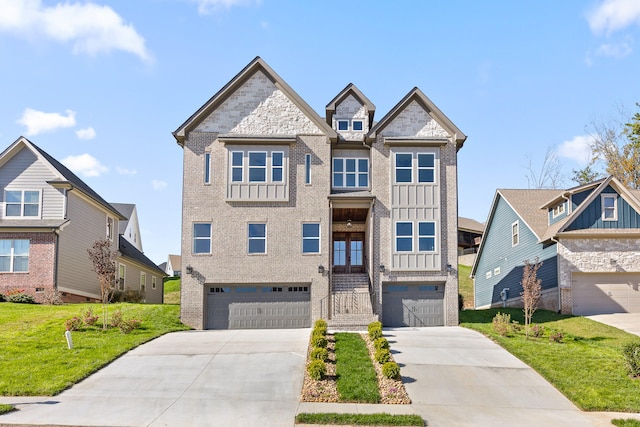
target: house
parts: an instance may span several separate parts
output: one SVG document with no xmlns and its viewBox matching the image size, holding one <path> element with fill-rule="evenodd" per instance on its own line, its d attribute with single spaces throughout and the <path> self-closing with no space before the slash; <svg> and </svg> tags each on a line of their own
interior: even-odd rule
<svg viewBox="0 0 640 427">
<path fill-rule="evenodd" d="M 566 190 L 552 190 L 532 189 L 527 190 L 499 189 L 495 194 L 478 254 L 471 273 L 475 281 L 475 307 L 520 306 L 522 272 L 525 259 L 532 263 L 537 259 L 543 263 L 536 276 L 541 279 L 542 293 L 540 307 L 569 314 L 583 315 L 622 312 L 640 312 L 640 191 L 625 188 L 616 178 L 610 177 Z"/>
<path fill-rule="evenodd" d="M 484 224 L 472 219 L 463 217 L 458 217 L 458 254 L 461 255 L 473 254 L 477 253 L 484 230 Z"/>
<path fill-rule="evenodd" d="M 40 148 L 24 137 L 20 137 L 0 154 L 0 182 L 2 202 L 2 211 L 0 215 L 0 293 L 18 289 L 30 294 L 38 301 L 44 301 L 53 291 L 57 291 L 64 302 L 100 301 L 101 295 L 99 282 L 87 252 L 96 240 L 108 238 L 117 252 L 118 279 L 122 289 L 144 290 L 147 302 L 162 302 L 162 272 L 132 244 L 118 234 L 119 222 L 127 222 L 128 218 L 110 204 L 67 168 Z"/>
<path fill-rule="evenodd" d="M 458 281 L 453 267 L 457 261 L 457 154 L 467 137 L 417 88 L 410 90 L 379 122 L 374 121 L 375 106 L 355 85 L 349 84 L 327 103 L 324 120 L 277 74 L 258 56 L 172 133 L 183 150 L 183 192 L 181 320 L 196 329 L 309 327 L 315 319 L 324 318 L 335 328 L 361 328 L 378 318 L 387 326 L 458 325 Z"/>
<path fill-rule="evenodd" d="M 170 254 L 166 263 L 164 270 L 168 276 L 173 276 L 177 277 L 181 276 L 181 255 Z"/>
</svg>

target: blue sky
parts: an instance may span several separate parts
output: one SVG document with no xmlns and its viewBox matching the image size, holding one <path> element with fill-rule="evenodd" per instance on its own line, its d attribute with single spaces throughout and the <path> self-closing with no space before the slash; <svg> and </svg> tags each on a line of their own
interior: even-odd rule
<svg viewBox="0 0 640 427">
<path fill-rule="evenodd" d="M 159 264 L 171 253 L 180 253 L 182 152 L 171 133 L 256 56 L 260 56 L 323 117 L 326 104 L 349 83 L 354 83 L 375 105 L 378 120 L 416 85 L 469 137 L 459 155 L 459 215 L 485 221 L 496 188 L 528 188 L 527 166 L 541 167 L 548 147 L 554 148 L 569 187 L 571 170 L 583 166 L 588 152 L 588 125 L 593 121 L 608 121 L 622 104 L 630 113 L 637 111 L 640 65 L 640 0 L 405 1 L 161 0 L 0 0 L 0 147 L 7 147 L 22 134 L 72 169 L 109 202 L 137 203 L 145 254 Z"/>
</svg>

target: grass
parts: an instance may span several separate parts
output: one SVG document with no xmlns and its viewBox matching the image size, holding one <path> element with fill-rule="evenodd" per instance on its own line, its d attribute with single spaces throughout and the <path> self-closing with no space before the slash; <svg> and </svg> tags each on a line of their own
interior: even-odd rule
<svg viewBox="0 0 640 427">
<path fill-rule="evenodd" d="M 172 277 L 166 279 L 164 283 L 164 304 L 180 304 L 180 291 L 181 281 L 180 277 Z"/>
<path fill-rule="evenodd" d="M 538 372 L 580 408 L 587 411 L 603 411 L 640 412 L 640 380 L 631 378 L 627 375 L 621 350 L 626 343 L 640 339 L 636 336 L 606 325 L 585 318 L 557 314 L 553 312 L 537 310 L 532 321 L 545 327 L 544 337 L 526 339 L 523 331 L 504 338 L 492 330 L 492 320 L 497 312 L 509 313 L 512 319 L 524 324 L 522 309 L 491 309 L 489 310 L 465 310 L 460 312 L 461 325 L 478 331 L 492 338 L 499 344 Z M 555 332 L 561 332 L 564 338 L 561 343 L 550 342 L 549 335 Z"/>
<path fill-rule="evenodd" d="M 353 333 L 336 333 L 334 336 L 335 341 L 336 373 L 337 378 L 336 383 L 337 388 L 341 401 L 372 403 L 378 403 L 380 399 L 377 383 L 377 376 L 369 355 L 367 346 L 365 342 L 359 334 Z"/>
<path fill-rule="evenodd" d="M 618 427 L 640 427 L 640 420 L 634 419 L 614 419 L 610 422 L 614 425 Z"/>
<path fill-rule="evenodd" d="M 349 414 L 327 413 L 299 413 L 295 419 L 296 423 L 303 424 L 318 424 L 341 425 L 355 425 L 378 426 L 424 426 L 424 421 L 419 415 L 393 415 L 384 413 L 364 414 Z"/>
<path fill-rule="evenodd" d="M 11 411 L 14 409 L 13 405 L 5 404 L 0 404 L 0 414 L 3 414 Z"/>
<path fill-rule="evenodd" d="M 471 266 L 467 266 L 459 264 L 458 269 L 459 293 L 462 295 L 464 303 L 464 308 L 472 308 L 474 305 L 474 287 L 473 280 L 469 276 L 471 272 Z"/>
<path fill-rule="evenodd" d="M 80 316 L 91 306 L 95 314 L 101 316 L 103 307 L 99 304 L 74 304 L 55 306 L 0 303 L 0 340 L 3 349 L 0 353 L 0 396 L 55 395 L 99 369 L 132 348 L 168 332 L 189 329 L 179 321 L 179 306 L 171 305 L 134 304 L 123 303 L 110 305 L 110 313 L 120 308 L 125 319 L 135 318 L 142 321 L 141 327 L 126 335 L 114 327 L 103 331 L 99 326 L 87 327 L 82 330 L 72 332 L 74 349 L 69 350 L 64 336 L 65 330 L 64 321 L 74 316 Z M 98 324 L 103 323 L 100 317 Z"/>
</svg>

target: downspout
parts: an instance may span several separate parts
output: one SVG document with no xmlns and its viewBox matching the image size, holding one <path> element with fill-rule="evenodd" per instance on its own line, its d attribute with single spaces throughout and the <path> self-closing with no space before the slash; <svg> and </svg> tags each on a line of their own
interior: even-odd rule
<svg viewBox="0 0 640 427">
<path fill-rule="evenodd" d="M 561 288 L 560 284 L 561 280 L 560 275 L 560 262 L 559 258 L 558 249 L 559 241 L 553 236 L 549 239 L 556 244 L 556 275 L 558 283 L 557 282 L 558 294 L 558 313 L 561 313 L 562 309 Z"/>
<path fill-rule="evenodd" d="M 332 202 L 333 201 L 329 200 L 329 209 L 328 244 L 329 248 L 328 250 L 329 254 L 327 270 L 327 282 L 328 287 L 327 298 L 327 319 L 331 321 L 332 315 L 332 292 L 333 270 L 333 238 L 332 240 L 333 232 L 333 224 L 332 226 L 333 210 Z"/>
<path fill-rule="evenodd" d="M 55 229 L 53 233 L 55 237 L 54 254 L 53 267 L 53 286 L 54 290 L 58 290 L 58 270 L 59 248 L 59 230 Z"/>
</svg>

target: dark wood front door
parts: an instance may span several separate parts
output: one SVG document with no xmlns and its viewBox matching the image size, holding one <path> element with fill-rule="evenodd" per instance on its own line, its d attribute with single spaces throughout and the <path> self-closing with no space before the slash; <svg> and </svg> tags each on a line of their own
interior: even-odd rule
<svg viewBox="0 0 640 427">
<path fill-rule="evenodd" d="M 333 271 L 336 273 L 364 273 L 364 233 L 334 233 L 333 238 Z"/>
</svg>

